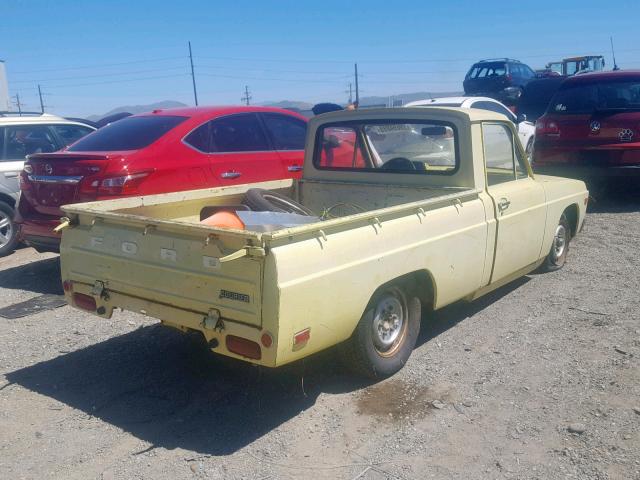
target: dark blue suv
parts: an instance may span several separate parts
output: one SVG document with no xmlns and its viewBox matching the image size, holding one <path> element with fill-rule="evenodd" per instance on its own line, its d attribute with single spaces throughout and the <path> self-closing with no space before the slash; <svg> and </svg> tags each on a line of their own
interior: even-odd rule
<svg viewBox="0 0 640 480">
<path fill-rule="evenodd" d="M 487 96 L 508 104 L 513 104 L 521 95 L 524 87 L 529 81 L 535 78 L 536 74 L 529 66 L 514 59 L 503 58 L 497 59 L 482 60 L 474 64 L 466 75 L 463 83 L 465 95 L 475 96 Z"/>
</svg>

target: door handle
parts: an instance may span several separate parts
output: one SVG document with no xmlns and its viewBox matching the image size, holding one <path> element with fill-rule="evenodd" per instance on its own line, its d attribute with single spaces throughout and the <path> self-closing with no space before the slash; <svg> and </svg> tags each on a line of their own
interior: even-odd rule
<svg viewBox="0 0 640 480">
<path fill-rule="evenodd" d="M 288 166 L 288 168 L 287 168 L 289 172 L 298 172 L 303 170 L 303 167 L 298 165 L 290 165 L 292 166 Z"/>
<path fill-rule="evenodd" d="M 508 209 L 511 203 L 510 201 L 509 201 L 505 198 L 501 198 L 499 202 L 498 203 L 498 209 L 502 212 L 507 209 Z"/>
<path fill-rule="evenodd" d="M 232 179 L 237 178 L 241 176 L 241 172 L 229 171 L 221 174 L 221 178 L 226 179 Z"/>
</svg>

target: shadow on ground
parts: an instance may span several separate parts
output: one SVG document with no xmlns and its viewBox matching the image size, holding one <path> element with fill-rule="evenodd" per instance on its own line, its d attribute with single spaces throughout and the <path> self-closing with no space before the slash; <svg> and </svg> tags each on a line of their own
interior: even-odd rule
<svg viewBox="0 0 640 480">
<path fill-rule="evenodd" d="M 589 188 L 590 194 L 588 213 L 627 213 L 640 211 L 640 180 L 609 182 L 594 185 Z"/>
<path fill-rule="evenodd" d="M 337 347 L 276 370 L 256 367 L 210 354 L 200 339 L 184 335 L 170 329 L 156 325 L 142 328 L 74 352 L 7 374 L 7 380 L 40 394 L 48 396 L 120 428 L 156 447 L 170 449 L 181 448 L 214 455 L 230 454 L 247 445 L 313 405 L 322 392 L 334 393 L 354 391 L 371 384 L 344 374 Z M 523 279 L 493 293 L 474 303 L 459 303 L 446 308 L 435 314 L 426 313 L 419 345 L 425 344 L 459 322 L 477 312 L 527 281 Z"/>
<path fill-rule="evenodd" d="M 55 257 L 36 261 L 18 266 L 1 270 L 0 275 L 0 288 L 14 289 L 41 294 L 64 294 L 61 283 L 61 278 L 59 257 Z"/>
</svg>

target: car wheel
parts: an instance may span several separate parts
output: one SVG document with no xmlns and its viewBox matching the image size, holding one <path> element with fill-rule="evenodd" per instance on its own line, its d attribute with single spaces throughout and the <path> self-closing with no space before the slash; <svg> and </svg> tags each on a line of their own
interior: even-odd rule
<svg viewBox="0 0 640 480">
<path fill-rule="evenodd" d="M 552 245 L 550 251 L 545 260 L 542 267 L 542 270 L 548 272 L 558 270 L 564 266 L 568 254 L 570 239 L 571 241 L 571 228 L 565 214 L 563 213 L 555 230 Z"/>
<path fill-rule="evenodd" d="M 0 202 L 0 257 L 8 255 L 14 251 L 18 243 L 18 235 L 17 226 L 14 222 L 14 209 L 6 203 Z"/>
<path fill-rule="evenodd" d="M 420 300 L 416 297 L 407 295 L 403 289 L 396 285 L 392 285 L 383 289 L 374 295 L 358 324 L 351 338 L 344 346 L 347 365 L 356 373 L 370 378 L 379 379 L 388 377 L 394 374 L 404 366 L 411 354 L 415 346 L 420 328 L 421 310 Z"/>
</svg>

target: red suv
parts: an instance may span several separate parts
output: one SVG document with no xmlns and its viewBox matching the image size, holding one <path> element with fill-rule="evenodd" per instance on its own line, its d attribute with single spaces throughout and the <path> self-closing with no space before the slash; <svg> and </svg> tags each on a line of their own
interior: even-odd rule
<svg viewBox="0 0 640 480">
<path fill-rule="evenodd" d="M 610 177 L 634 177 L 640 180 L 640 71 L 613 71 L 577 75 L 566 79 L 552 98 L 545 114 L 537 120 L 534 145 L 533 162 L 534 169 L 540 172 L 581 178 L 594 183 Z"/>
<path fill-rule="evenodd" d="M 283 109 L 263 107 L 198 107 L 154 111 L 121 119 L 98 130 L 59 152 L 30 155 L 20 176 L 21 192 L 16 222 L 21 225 L 21 238 L 39 251 L 58 251 L 60 238 L 52 230 L 59 222 L 61 205 L 137 195 L 142 195 L 297 177 L 302 168 L 307 121 L 305 117 Z"/>
</svg>

